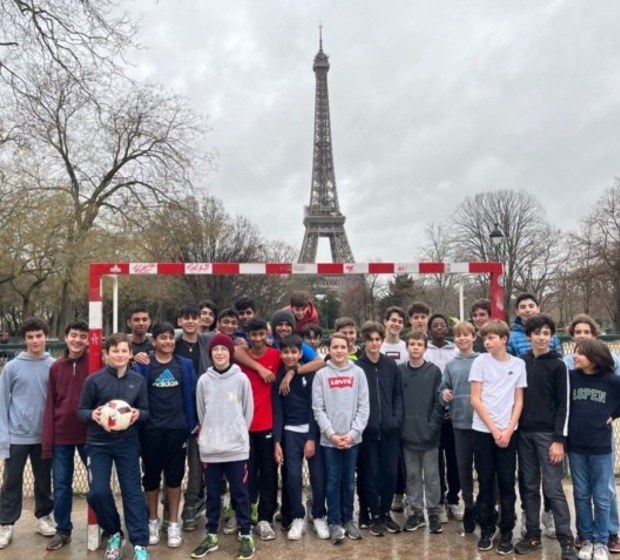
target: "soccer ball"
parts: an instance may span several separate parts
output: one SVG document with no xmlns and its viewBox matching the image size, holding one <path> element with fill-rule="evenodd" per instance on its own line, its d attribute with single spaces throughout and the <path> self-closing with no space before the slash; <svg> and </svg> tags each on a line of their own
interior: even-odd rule
<svg viewBox="0 0 620 560">
<path fill-rule="evenodd" d="M 106 431 L 121 431 L 125 430 L 129 427 L 132 413 L 130 405 L 125 401 L 116 399 L 118 400 L 111 400 L 102 406 L 100 424 Z"/>
</svg>

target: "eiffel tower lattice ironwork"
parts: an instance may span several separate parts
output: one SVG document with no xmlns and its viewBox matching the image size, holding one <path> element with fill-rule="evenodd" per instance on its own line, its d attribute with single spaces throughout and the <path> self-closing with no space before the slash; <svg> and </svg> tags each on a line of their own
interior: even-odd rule
<svg viewBox="0 0 620 560">
<path fill-rule="evenodd" d="M 311 263 L 316 261 L 317 249 L 319 237 L 329 238 L 332 262 L 355 262 L 344 227 L 345 217 L 340 210 L 335 178 L 332 146 L 328 91 L 327 74 L 330 67 L 328 57 L 323 51 L 321 29 L 320 33 L 319 50 L 314 59 L 313 69 L 316 76 L 316 87 L 313 158 L 311 192 L 309 205 L 304 207 L 304 219 L 305 233 L 299 257 L 299 263 Z"/>
</svg>

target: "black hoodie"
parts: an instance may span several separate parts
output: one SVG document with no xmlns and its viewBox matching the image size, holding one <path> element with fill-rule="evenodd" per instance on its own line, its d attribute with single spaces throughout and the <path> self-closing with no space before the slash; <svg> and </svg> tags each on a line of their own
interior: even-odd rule
<svg viewBox="0 0 620 560">
<path fill-rule="evenodd" d="M 367 425 L 362 436 L 378 439 L 384 434 L 398 432 L 403 419 L 403 404 L 402 391 L 398 367 L 394 361 L 381 354 L 378 363 L 372 361 L 364 352 L 356 363 L 365 373 L 368 385 L 370 409 L 370 413 Z"/>
<path fill-rule="evenodd" d="M 531 349 L 521 356 L 526 365 L 527 379 L 527 387 L 524 393 L 524 404 L 518 427 L 525 432 L 553 433 L 553 441 L 565 443 L 568 432 L 568 409 L 569 395 L 568 368 L 558 354 L 552 350 L 537 357 L 536 358 Z"/>
</svg>

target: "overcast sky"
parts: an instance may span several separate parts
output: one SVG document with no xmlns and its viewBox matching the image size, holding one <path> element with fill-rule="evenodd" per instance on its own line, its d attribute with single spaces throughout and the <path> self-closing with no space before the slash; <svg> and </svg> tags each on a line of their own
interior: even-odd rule
<svg viewBox="0 0 620 560">
<path fill-rule="evenodd" d="M 318 49 L 318 24 L 323 23 L 324 51 L 330 56 L 329 88 L 336 180 L 348 235 L 356 261 L 415 262 L 427 222 L 444 220 L 468 194 L 498 188 L 525 189 L 539 199 L 552 222 L 569 231 L 620 173 L 620 38 L 617 27 L 620 15 L 619 0 L 434 0 L 140 0 L 131 8 L 143 18 L 139 40 L 144 49 L 132 58 L 136 76 L 158 82 L 189 98 L 194 109 L 208 117 L 212 129 L 207 143 L 218 152 L 217 167 L 206 179 L 208 191 L 222 199 L 230 213 L 246 215 L 270 239 L 284 239 L 299 249 L 303 235 L 303 205 L 310 201 L 315 79 L 311 64 Z M 319 260 L 330 260 L 327 244 L 320 246 Z"/>
</svg>

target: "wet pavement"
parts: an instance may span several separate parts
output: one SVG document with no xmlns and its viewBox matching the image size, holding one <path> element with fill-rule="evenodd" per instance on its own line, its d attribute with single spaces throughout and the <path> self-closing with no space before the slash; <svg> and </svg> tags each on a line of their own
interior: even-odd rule
<svg viewBox="0 0 620 560">
<path fill-rule="evenodd" d="M 461 522 L 451 521 L 444 525 L 442 534 L 429 534 L 426 528 L 421 528 L 414 532 L 374 537 L 367 531 L 363 531 L 364 538 L 359 541 L 346 540 L 336 546 L 327 541 L 319 540 L 313 532 L 311 524 L 306 523 L 306 533 L 301 541 L 287 541 L 285 533 L 278 530 L 276 541 L 262 542 L 256 537 L 256 558 L 286 560 L 290 559 L 339 560 L 343 558 L 377 560 L 425 559 L 430 560 L 468 560 L 501 558 L 494 550 L 479 552 L 476 547 L 478 532 L 471 535 L 463 535 Z M 58 551 L 46 552 L 47 538 L 34 533 L 35 522 L 32 499 L 25 500 L 22 517 L 16 524 L 11 545 L 6 549 L 0 551 L 0 559 L 20 560 L 35 559 L 58 560 L 74 560 L 88 558 L 103 558 L 103 551 L 86 552 L 86 501 L 82 496 L 74 499 L 74 529 L 72 542 Z M 184 543 L 179 549 L 169 549 L 165 543 L 165 534 L 160 544 L 149 548 L 152 560 L 169 559 L 188 559 L 192 550 L 204 536 L 204 531 L 199 529 L 193 532 L 183 532 Z M 219 535 L 219 551 L 208 555 L 209 560 L 236 559 L 238 544 L 235 535 Z M 558 541 L 543 537 L 543 549 L 527 555 L 533 559 L 557 560 L 561 559 Z M 564 488 L 572 511 L 572 487 L 568 482 Z M 125 544 L 123 558 L 130 560 L 134 554 L 129 544 Z M 393 515 L 400 523 L 404 522 L 403 514 Z M 519 524 L 516 525 L 514 543 L 518 539 Z"/>
</svg>

